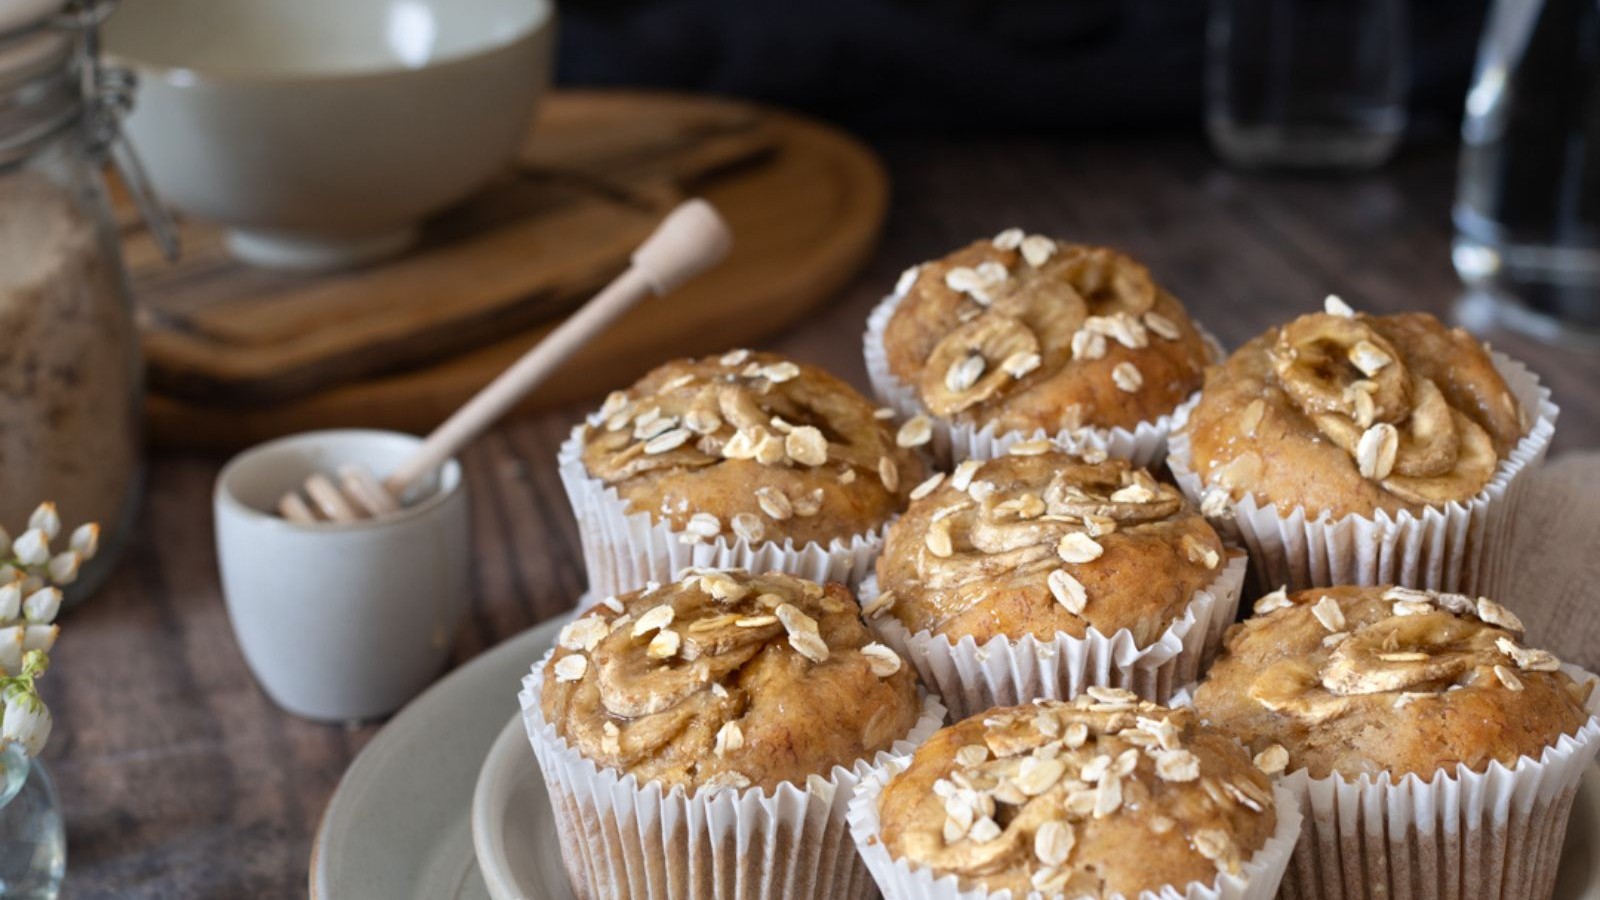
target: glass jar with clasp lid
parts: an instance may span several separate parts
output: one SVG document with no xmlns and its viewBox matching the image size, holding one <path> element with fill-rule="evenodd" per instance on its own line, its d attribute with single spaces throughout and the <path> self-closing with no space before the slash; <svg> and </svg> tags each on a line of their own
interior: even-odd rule
<svg viewBox="0 0 1600 900">
<path fill-rule="evenodd" d="M 103 550 L 68 590 L 68 603 L 85 596 L 103 580 L 131 526 L 142 487 L 142 363 L 119 241 L 101 172 L 108 157 L 116 161 L 130 192 L 166 252 L 174 252 L 172 230 L 149 197 L 135 159 L 119 135 L 118 121 L 131 102 L 133 82 L 130 74 L 100 65 L 97 29 L 114 4 L 105 0 L 6 0 L 0 4 L 0 523 L 22 523 L 40 501 L 55 500 L 65 521 L 101 523 Z"/>
</svg>

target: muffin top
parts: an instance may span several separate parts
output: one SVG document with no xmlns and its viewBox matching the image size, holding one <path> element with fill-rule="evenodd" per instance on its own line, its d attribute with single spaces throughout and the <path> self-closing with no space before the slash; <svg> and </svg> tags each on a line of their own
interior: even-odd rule
<svg viewBox="0 0 1600 900">
<path fill-rule="evenodd" d="M 1312 777 L 1416 774 L 1425 779 L 1460 764 L 1480 773 L 1494 760 L 1509 766 L 1520 756 L 1536 757 L 1562 735 L 1575 733 L 1590 717 L 1584 706 L 1592 684 L 1580 685 L 1560 669 L 1553 654 L 1521 646 L 1522 625 L 1508 610 L 1489 599 L 1392 587 L 1345 587 L 1269 594 L 1256 604 L 1256 615 L 1227 632 L 1224 652 L 1196 691 L 1195 704 L 1203 718 L 1273 762 L 1271 768 L 1306 769 Z"/>
<path fill-rule="evenodd" d="M 982 240 L 907 272 L 902 281 L 903 297 L 887 324 L 883 342 L 892 374 L 916 390 L 924 406 L 934 415 L 982 427 L 993 423 L 998 432 L 1056 432 L 1084 427 L 1129 428 L 1168 413 L 1200 387 L 1208 356 L 1206 345 L 1181 304 L 1153 281 L 1146 267 L 1110 248 L 1063 243 L 1011 228 L 990 240 Z"/>
<path fill-rule="evenodd" d="M 907 433 L 904 446 L 898 446 L 895 426 L 857 391 L 822 369 L 771 354 L 737 350 L 721 356 L 669 362 L 655 369 L 626 391 L 610 394 L 601 410 L 602 423 L 582 427 L 582 461 L 591 476 L 616 489 L 633 512 L 647 512 L 692 542 L 717 538 L 825 543 L 874 530 L 904 505 L 906 492 L 924 477 L 925 466 L 911 445 L 928 437 Z"/>
<path fill-rule="evenodd" d="M 1226 559 L 1224 546 L 1214 529 L 1170 486 L 1120 459 L 1085 460 L 1059 451 L 1043 440 L 1018 444 L 1002 459 L 962 462 L 950 476 L 936 475 L 916 488 L 908 511 L 891 525 L 876 569 L 881 595 L 868 603 L 868 615 L 892 614 L 913 633 L 924 630 L 945 635 L 953 642 L 968 634 L 981 644 L 994 636 L 1052 638 L 1060 631 L 1081 638 L 1091 626 L 1108 635 L 1126 627 L 1141 647 L 1154 641 L 1186 607 L 1195 592 L 1214 581 Z"/>
<path fill-rule="evenodd" d="M 1269 780 L 1234 741 L 1199 724 L 1193 711 L 1140 702 L 1123 690 L 1094 687 L 1074 702 L 1047 701 L 986 711 L 935 733 L 887 784 L 878 800 L 883 842 L 891 855 L 960 879 L 964 889 L 1009 890 L 1018 898 L 1035 889 L 1048 894 L 1137 897 L 1141 891 L 1214 882 L 1219 871 L 1234 873 L 1273 836 L 1277 814 Z"/>
<path fill-rule="evenodd" d="M 608 598 L 564 628 L 545 670 L 540 702 L 545 719 L 588 760 L 670 788 L 680 786 L 691 792 L 703 786 L 771 789 L 781 783 L 800 783 L 888 748 L 910 731 L 921 713 L 913 673 L 890 648 L 872 641 L 849 591 L 839 584 L 822 585 L 787 575 L 704 570 L 669 585 Z"/>
<path fill-rule="evenodd" d="M 1193 470 L 1214 490 L 1238 500 L 1249 493 L 1286 511 L 1300 505 L 1313 514 L 1328 510 L 1335 518 L 1422 507 L 1469 499 L 1487 486 L 1499 463 L 1526 431 L 1524 412 L 1496 370 L 1484 346 L 1461 329 L 1448 329 L 1432 315 L 1418 313 L 1384 316 L 1354 314 L 1339 299 L 1329 297 L 1328 312 L 1306 315 L 1250 341 L 1208 374 L 1201 398 L 1184 429 L 1190 440 Z"/>
</svg>

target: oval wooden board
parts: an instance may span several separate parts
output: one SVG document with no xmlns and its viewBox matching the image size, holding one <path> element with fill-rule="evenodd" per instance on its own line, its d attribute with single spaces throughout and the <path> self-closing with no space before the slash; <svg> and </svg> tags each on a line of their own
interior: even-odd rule
<svg viewBox="0 0 1600 900">
<path fill-rule="evenodd" d="M 731 223 L 736 247 L 723 265 L 667 297 L 650 299 L 579 354 L 522 405 L 525 409 L 591 398 L 628 383 L 661 360 L 753 343 L 790 323 L 838 292 L 861 267 L 876 243 L 887 208 L 888 184 L 880 163 L 862 144 L 834 129 L 792 114 L 722 100 L 630 92 L 558 92 L 549 98 L 533 138 L 534 157 L 544 149 L 539 135 L 547 135 L 552 154 L 601 162 L 598 154 L 585 155 L 586 136 L 633 128 L 640 122 L 736 111 L 760 116 L 772 139 L 772 152 L 728 170 L 703 173 L 693 184 L 656 186 L 647 211 L 650 221 L 684 195 L 697 194 L 713 202 Z M 554 327 L 552 320 L 442 361 L 342 384 L 282 403 L 196 402 L 153 389 L 147 408 L 152 442 L 163 447 L 228 450 L 292 432 L 331 427 L 374 427 L 424 433 Z M 129 255 L 136 293 L 143 298 L 161 282 L 147 247 L 135 247 L 130 236 Z M 471 281 L 474 271 L 451 271 L 448 277 Z M 618 200 L 639 207 L 639 195 Z"/>
</svg>

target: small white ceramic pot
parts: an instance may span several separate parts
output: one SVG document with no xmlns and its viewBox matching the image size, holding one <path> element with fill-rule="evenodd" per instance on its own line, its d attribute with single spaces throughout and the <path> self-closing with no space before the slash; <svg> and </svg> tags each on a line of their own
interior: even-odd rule
<svg viewBox="0 0 1600 900">
<path fill-rule="evenodd" d="M 469 502 L 461 466 L 451 459 L 403 512 L 379 520 L 349 524 L 294 525 L 273 512 L 279 498 L 315 471 L 331 472 L 346 464 L 363 464 L 381 479 L 420 444 L 419 437 L 376 430 L 330 430 L 291 436 L 260 445 L 235 457 L 218 476 L 214 498 L 217 551 L 226 603 L 237 640 L 253 674 L 274 702 L 289 712 L 317 720 L 367 719 L 393 712 L 428 685 L 443 667 L 470 597 Z"/>
</svg>

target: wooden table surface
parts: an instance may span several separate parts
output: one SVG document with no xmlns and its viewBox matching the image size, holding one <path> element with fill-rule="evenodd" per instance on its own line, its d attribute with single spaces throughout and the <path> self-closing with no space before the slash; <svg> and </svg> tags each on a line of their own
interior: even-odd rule
<svg viewBox="0 0 1600 900">
<path fill-rule="evenodd" d="M 147 500 L 131 551 L 105 590 L 68 616 L 45 692 L 58 724 L 46 754 L 64 798 L 69 836 L 68 898 L 208 898 L 305 896 L 310 845 L 322 809 L 348 763 L 378 730 L 311 724 L 278 711 L 253 682 L 230 631 L 217 579 L 209 496 L 221 458 L 164 455 L 151 461 Z M 1293 314 L 1317 308 L 1330 291 L 1367 310 L 1425 309 L 1449 316 L 1459 288 L 1449 264 L 1449 207 L 1453 191 L 1454 153 L 1448 146 L 1411 151 L 1378 174 L 1352 178 L 1296 179 L 1250 176 L 1221 169 L 1197 139 L 1090 141 L 1020 139 L 902 142 L 881 147 L 894 182 L 893 211 L 880 253 L 838 302 L 770 346 L 829 367 L 864 386 L 858 345 L 865 315 L 905 266 L 1006 226 L 1119 246 L 1137 255 L 1230 347 Z M 476 575 L 471 613 L 455 645 L 453 665 L 568 607 L 584 588 L 574 524 L 552 465 L 557 444 L 581 411 L 575 407 L 509 423 L 482 439 L 465 457 L 474 504 Z M 1538 368 L 1563 406 L 1556 451 L 1600 445 L 1600 355 L 1559 350 L 1496 333 L 1494 343 Z"/>
</svg>

